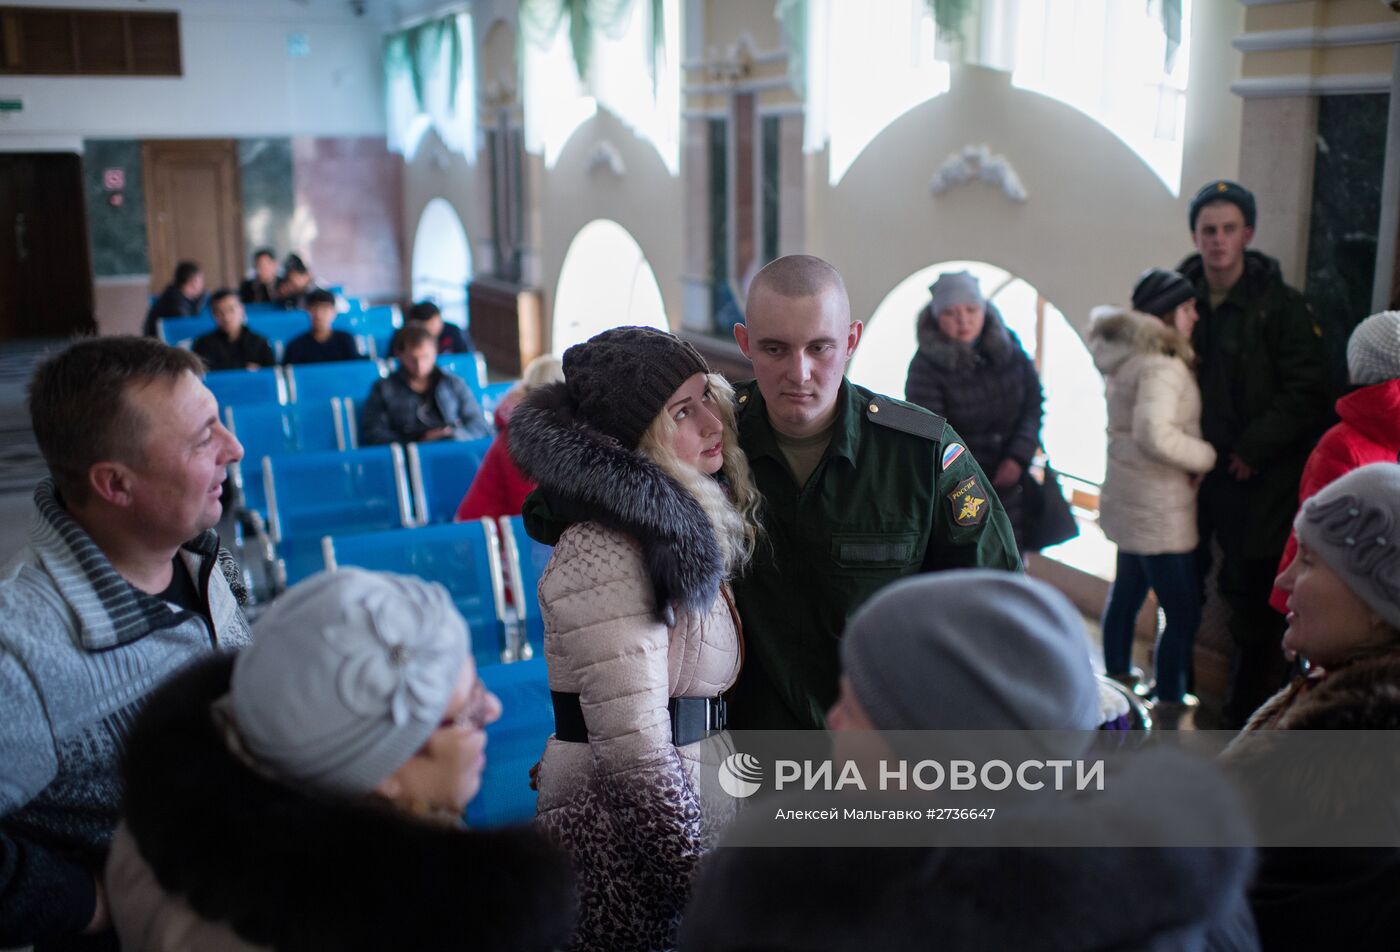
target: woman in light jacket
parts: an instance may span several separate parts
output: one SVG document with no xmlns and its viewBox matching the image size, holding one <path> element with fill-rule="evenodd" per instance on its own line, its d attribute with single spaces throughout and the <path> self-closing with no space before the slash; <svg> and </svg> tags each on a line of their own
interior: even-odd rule
<svg viewBox="0 0 1400 952">
<path fill-rule="evenodd" d="M 1194 554 L 1197 545 L 1196 496 L 1200 478 L 1214 466 L 1215 450 L 1200 437 L 1201 397 L 1191 369 L 1194 356 L 1189 341 L 1197 317 L 1193 287 L 1177 272 L 1151 269 L 1140 278 L 1133 292 L 1133 310 L 1099 308 L 1091 315 L 1090 348 L 1095 364 L 1105 377 L 1108 415 L 1108 465 L 1100 503 L 1100 524 L 1106 536 L 1118 545 L 1117 570 L 1102 620 L 1106 670 L 1110 676 L 1131 683 L 1131 651 L 1134 622 L 1150 588 L 1166 613 L 1166 626 L 1155 648 L 1156 699 L 1165 712 L 1187 701 L 1194 637 L 1200 621 L 1200 601 Z"/>
<path fill-rule="evenodd" d="M 659 330 L 626 326 L 605 332 L 563 354 L 564 382 L 533 391 L 513 412 L 509 450 L 523 472 L 540 486 L 524 506 L 527 532 L 555 549 L 538 587 L 556 726 L 537 771 L 538 824 L 570 852 L 579 878 L 580 914 L 573 948 L 618 951 L 670 948 L 696 863 L 713 832 L 728 819 L 735 800 L 721 806 L 701 797 L 699 767 L 727 753 L 721 694 L 736 681 L 742 657 L 739 623 L 725 579 L 745 564 L 754 546 L 757 496 L 733 426 L 732 391 L 689 344 Z"/>
</svg>

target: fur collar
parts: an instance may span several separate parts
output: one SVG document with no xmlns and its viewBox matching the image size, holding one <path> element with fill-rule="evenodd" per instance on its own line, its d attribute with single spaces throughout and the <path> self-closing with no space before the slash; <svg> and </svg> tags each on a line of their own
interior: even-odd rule
<svg viewBox="0 0 1400 952">
<path fill-rule="evenodd" d="M 549 949 L 561 946 L 571 931 L 573 905 L 571 877 L 566 861 L 529 828 L 471 831 L 434 826 L 370 803 L 323 796 L 260 776 L 230 753 L 208 710 L 228 689 L 234 659 L 225 655 L 187 668 L 151 696 L 131 735 L 126 762 L 125 821 L 165 892 L 181 896 L 202 918 L 228 923 L 245 941 L 282 950 L 481 949 Z"/>
<path fill-rule="evenodd" d="M 1190 342 L 1176 330 L 1159 319 L 1147 314 L 1115 307 L 1098 307 L 1090 314 L 1089 347 L 1100 373 L 1109 374 L 1132 356 L 1158 354 L 1180 359 L 1189 365 L 1194 361 L 1194 354 Z"/>
<path fill-rule="evenodd" d="M 557 383 L 533 390 L 513 412 L 509 432 L 510 454 L 523 473 L 538 484 L 552 512 L 572 522 L 592 521 L 638 540 L 656 596 L 658 614 L 670 625 L 675 623 L 673 604 L 683 611 L 704 611 L 715 601 L 724 574 L 722 554 L 710 521 L 694 496 L 643 454 L 625 449 L 618 441 L 598 431 L 577 416 L 565 384 Z"/>
<path fill-rule="evenodd" d="M 937 369 L 946 373 L 970 373 L 983 364 L 999 366 L 1007 362 L 1021 347 L 1013 332 L 1008 329 L 995 306 L 988 302 L 983 330 L 976 341 L 970 345 L 956 341 L 946 335 L 938 328 L 937 315 L 933 314 L 931 304 L 926 304 L 919 314 L 917 329 L 919 353 L 932 362 Z"/>
</svg>

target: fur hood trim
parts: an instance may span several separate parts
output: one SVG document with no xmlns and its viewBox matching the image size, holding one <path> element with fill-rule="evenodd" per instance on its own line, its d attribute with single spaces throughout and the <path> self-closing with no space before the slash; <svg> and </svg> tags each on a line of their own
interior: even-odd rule
<svg viewBox="0 0 1400 952">
<path fill-rule="evenodd" d="M 471 831 L 430 824 L 367 801 L 337 798 L 284 784 L 258 774 L 230 752 L 210 712 L 210 705 L 228 691 L 234 658 L 225 655 L 191 665 L 151 695 L 132 732 L 126 759 L 125 818 L 143 857 L 166 892 L 181 897 L 203 918 L 228 924 L 243 940 L 283 951 L 404 949 L 545 950 L 562 947 L 571 932 L 574 905 L 572 875 L 566 860 L 529 828 Z"/>
<path fill-rule="evenodd" d="M 523 473 L 538 484 L 553 511 L 573 522 L 592 521 L 639 541 L 656 598 L 658 615 L 670 625 L 675 624 L 675 609 L 704 613 L 715 600 L 724 576 L 723 556 L 713 527 L 697 498 L 643 454 L 628 449 L 579 418 L 565 384 L 557 383 L 534 390 L 512 413 L 509 435 L 510 454 Z"/>
<path fill-rule="evenodd" d="M 1109 374 L 1132 356 L 1157 354 L 1179 359 L 1189 365 L 1194 361 L 1194 352 L 1189 341 L 1175 329 L 1154 316 L 1113 306 L 1097 307 L 1090 313 L 1089 348 L 1100 373 Z"/>
<path fill-rule="evenodd" d="M 1022 349 L 1014 333 L 1009 330 L 996 307 L 989 302 L 986 306 L 986 317 L 982 332 L 973 344 L 969 345 L 951 339 L 938 328 L 937 317 L 932 311 L 931 303 L 924 306 L 919 315 L 917 326 L 918 352 L 933 363 L 939 371 L 963 373 L 974 371 L 982 363 L 1000 367 Z"/>
</svg>

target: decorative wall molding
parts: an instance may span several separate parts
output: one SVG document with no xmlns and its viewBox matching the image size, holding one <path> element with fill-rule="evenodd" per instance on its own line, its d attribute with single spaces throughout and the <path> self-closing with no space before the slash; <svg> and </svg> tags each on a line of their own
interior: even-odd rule
<svg viewBox="0 0 1400 952">
<path fill-rule="evenodd" d="M 1017 203 L 1027 202 L 1028 195 L 1017 173 L 1005 156 L 991 154 L 989 147 L 982 145 L 968 145 L 959 152 L 949 156 L 934 175 L 929 187 L 932 195 L 940 195 L 956 187 L 975 181 L 981 181 L 997 186 L 1008 199 Z"/>
<path fill-rule="evenodd" d="M 626 167 L 619 149 L 611 141 L 603 140 L 596 145 L 590 153 L 587 162 L 587 167 L 590 172 L 600 168 L 604 168 L 620 179 L 625 175 Z"/>
<path fill-rule="evenodd" d="M 774 65 L 786 63 L 789 55 L 787 48 L 780 47 L 768 50 L 756 49 L 752 38 L 747 32 L 742 34 L 736 42 L 723 51 L 713 47 L 709 48 L 704 59 L 688 59 L 681 63 L 683 70 L 704 70 L 708 71 L 722 69 L 738 61 L 742 61 L 752 65 Z"/>
<path fill-rule="evenodd" d="M 1389 23 L 1377 23 L 1319 28 L 1303 28 L 1256 32 L 1237 36 L 1232 42 L 1233 47 L 1243 52 L 1257 52 L 1283 50 L 1384 44 L 1400 42 L 1400 21 Z"/>
<path fill-rule="evenodd" d="M 766 90 L 790 88 L 790 82 L 785 75 L 743 81 L 688 85 L 683 86 L 682 91 L 685 96 L 726 94 L 732 92 L 754 92 Z"/>
<path fill-rule="evenodd" d="M 1231 84 L 1231 91 L 1244 98 L 1351 94 L 1389 92 L 1392 84 L 1392 73 L 1369 73 L 1335 76 L 1290 75 L 1271 77 L 1256 77 L 1237 80 Z"/>
</svg>

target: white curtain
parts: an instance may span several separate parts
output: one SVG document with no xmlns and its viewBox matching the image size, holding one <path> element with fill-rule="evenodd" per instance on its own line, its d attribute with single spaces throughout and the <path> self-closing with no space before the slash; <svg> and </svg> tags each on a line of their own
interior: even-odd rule
<svg viewBox="0 0 1400 952">
<path fill-rule="evenodd" d="M 434 129 L 448 150 L 464 155 L 473 165 L 476 157 L 476 102 L 474 44 L 471 14 L 463 12 L 446 19 L 389 35 L 385 45 L 385 86 L 389 148 L 411 161 L 427 129 Z"/>
</svg>

